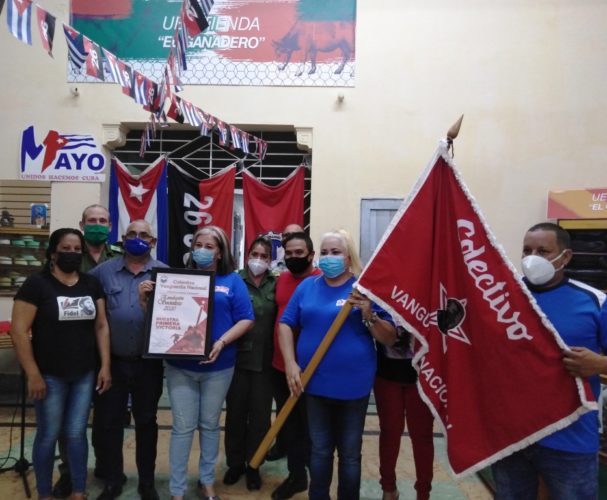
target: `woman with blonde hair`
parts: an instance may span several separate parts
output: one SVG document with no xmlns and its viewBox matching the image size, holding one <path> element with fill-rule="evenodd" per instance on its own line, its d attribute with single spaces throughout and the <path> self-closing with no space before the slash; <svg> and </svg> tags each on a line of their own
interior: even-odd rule
<svg viewBox="0 0 607 500">
<path fill-rule="evenodd" d="M 396 329 L 389 315 L 351 287 L 362 268 L 349 233 L 342 230 L 327 233 L 321 239 L 319 266 L 324 275 L 307 278 L 297 288 L 280 320 L 279 338 L 281 350 L 285 360 L 287 383 L 292 394 L 299 395 L 302 391 L 301 372 L 307 365 L 344 304 L 348 301 L 353 307 L 336 337 L 306 387 L 306 403 L 311 444 L 309 499 L 314 500 L 328 500 L 332 476 L 334 451 L 338 450 L 338 499 L 357 500 L 360 494 L 362 436 L 369 397 L 373 384 L 376 368 L 375 340 L 391 346 L 396 340 Z M 296 347 L 293 331 L 300 330 Z"/>
</svg>

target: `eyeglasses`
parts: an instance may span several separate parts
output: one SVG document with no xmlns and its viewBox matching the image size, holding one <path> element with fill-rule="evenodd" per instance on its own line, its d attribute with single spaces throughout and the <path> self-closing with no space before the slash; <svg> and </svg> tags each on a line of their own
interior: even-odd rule
<svg viewBox="0 0 607 500">
<path fill-rule="evenodd" d="M 144 231 L 140 232 L 133 231 L 129 231 L 125 236 L 126 239 L 132 239 L 139 238 L 143 240 L 150 240 L 154 238 L 153 236 L 148 233 Z"/>
</svg>

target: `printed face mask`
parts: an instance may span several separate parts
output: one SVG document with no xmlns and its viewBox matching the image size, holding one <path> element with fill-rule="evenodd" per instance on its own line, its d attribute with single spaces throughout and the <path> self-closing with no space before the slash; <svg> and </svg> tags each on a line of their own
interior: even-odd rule
<svg viewBox="0 0 607 500">
<path fill-rule="evenodd" d="M 141 256 L 145 254 L 151 250 L 150 243 L 142 239 L 138 238 L 134 238 L 130 239 L 127 239 L 123 244 L 125 251 L 131 255 L 136 256 Z"/>
<path fill-rule="evenodd" d="M 521 264 L 522 269 L 525 276 L 533 285 L 541 286 L 552 280 L 556 272 L 563 268 L 563 265 L 557 269 L 554 268 L 553 263 L 562 256 L 565 251 L 564 249 L 561 253 L 551 260 L 545 258 L 537 255 L 528 255 L 523 258 Z"/>
</svg>

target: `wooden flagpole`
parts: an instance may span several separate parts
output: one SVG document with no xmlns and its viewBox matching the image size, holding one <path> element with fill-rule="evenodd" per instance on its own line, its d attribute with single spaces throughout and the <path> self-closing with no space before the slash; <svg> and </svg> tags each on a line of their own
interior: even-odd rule
<svg viewBox="0 0 607 500">
<path fill-rule="evenodd" d="M 347 302 L 342 308 L 318 347 L 306 368 L 301 375 L 301 381 L 304 389 L 341 328 L 352 308 L 351 304 Z M 299 398 L 291 395 L 285 403 L 249 463 L 249 467 L 257 469 L 266 455 L 268 450 Z"/>
</svg>

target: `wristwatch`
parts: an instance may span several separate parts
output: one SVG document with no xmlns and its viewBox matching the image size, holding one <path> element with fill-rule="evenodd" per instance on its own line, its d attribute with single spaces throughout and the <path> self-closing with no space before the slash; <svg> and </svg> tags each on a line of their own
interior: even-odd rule
<svg viewBox="0 0 607 500">
<path fill-rule="evenodd" d="M 372 312 L 371 316 L 370 317 L 366 319 L 363 316 L 362 322 L 365 327 L 369 329 L 376 323 L 379 318 L 376 312 Z"/>
</svg>

